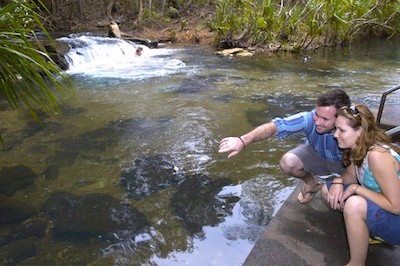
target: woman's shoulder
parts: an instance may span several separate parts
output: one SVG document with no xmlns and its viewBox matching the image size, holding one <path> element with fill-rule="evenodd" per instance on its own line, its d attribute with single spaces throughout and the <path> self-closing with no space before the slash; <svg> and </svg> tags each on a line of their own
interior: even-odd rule
<svg viewBox="0 0 400 266">
<path fill-rule="evenodd" d="M 400 157 L 389 145 L 375 145 L 371 147 L 370 147 L 367 155 L 369 164 L 383 164 L 384 160 L 388 160 L 391 161 L 395 160 L 399 161 Z"/>
<path fill-rule="evenodd" d="M 373 145 L 368 148 L 368 151 L 379 151 L 381 152 L 390 151 L 391 147 L 387 144 L 377 143 Z"/>
<path fill-rule="evenodd" d="M 369 153 L 372 151 L 385 152 L 383 153 L 387 152 L 391 154 L 395 157 L 398 157 L 400 153 L 399 152 L 400 148 L 394 144 L 385 144 L 377 143 L 379 144 L 375 144 L 368 148 L 367 153 Z"/>
<path fill-rule="evenodd" d="M 385 144 L 378 143 L 369 147 L 367 153 L 367 157 L 370 158 L 380 157 L 384 154 L 390 154 L 390 149 L 391 149 L 389 145 Z"/>
</svg>

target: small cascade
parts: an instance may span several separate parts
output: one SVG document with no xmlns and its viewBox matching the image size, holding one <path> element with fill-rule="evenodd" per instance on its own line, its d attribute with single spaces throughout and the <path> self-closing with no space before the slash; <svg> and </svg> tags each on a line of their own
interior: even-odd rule
<svg viewBox="0 0 400 266">
<path fill-rule="evenodd" d="M 186 66 L 182 61 L 174 58 L 174 49 L 151 49 L 145 46 L 128 41 L 114 38 L 82 35 L 83 36 L 71 35 L 68 37 L 62 37 L 57 40 L 65 42 L 70 46 L 70 50 L 65 56 L 69 66 L 67 72 L 71 74 L 79 74 L 97 77 L 122 78 L 125 79 L 140 79 L 148 77 L 168 75 L 176 72 Z"/>
</svg>

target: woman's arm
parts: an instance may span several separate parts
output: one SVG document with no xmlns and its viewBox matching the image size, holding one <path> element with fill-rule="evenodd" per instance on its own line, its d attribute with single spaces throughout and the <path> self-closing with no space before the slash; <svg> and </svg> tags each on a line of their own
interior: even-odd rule
<svg viewBox="0 0 400 266">
<path fill-rule="evenodd" d="M 334 209 L 342 209 L 343 205 L 343 194 L 344 190 L 343 189 L 343 185 L 346 184 L 358 183 L 358 182 L 355 175 L 354 165 L 352 164 L 348 166 L 344 173 L 339 177 L 333 179 L 329 191 L 326 196 L 326 200 L 328 204 L 330 204 L 331 208 Z"/>
<path fill-rule="evenodd" d="M 358 183 L 355 173 L 355 170 L 354 165 L 352 162 L 347 168 L 343 174 L 339 177 L 333 179 L 333 182 L 337 183 L 350 184 L 354 183 Z"/>
<path fill-rule="evenodd" d="M 398 177 L 398 172 L 400 168 L 399 162 L 387 151 L 378 150 L 369 151 L 368 162 L 372 173 L 376 180 L 380 188 L 382 193 L 377 193 L 366 188 L 361 186 L 357 188 L 356 193 L 375 202 L 380 207 L 387 211 L 400 216 L 400 181 Z"/>
</svg>

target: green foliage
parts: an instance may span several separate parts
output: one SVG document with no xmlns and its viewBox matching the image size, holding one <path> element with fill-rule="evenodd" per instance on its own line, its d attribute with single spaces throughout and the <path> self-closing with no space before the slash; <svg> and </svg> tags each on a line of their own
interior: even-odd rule
<svg viewBox="0 0 400 266">
<path fill-rule="evenodd" d="M 313 41 L 325 45 L 344 44 L 369 34 L 390 37 L 399 33 L 400 29 L 400 1 L 385 0 L 294 0 L 217 0 L 216 19 L 213 27 L 218 30 L 219 38 L 224 38 L 229 32 L 238 35 L 245 29 L 250 29 L 250 36 L 252 36 L 252 43 L 269 42 L 291 42 L 296 50 L 307 48 Z"/>
<path fill-rule="evenodd" d="M 10 106 L 14 108 L 26 107 L 34 118 L 39 121 L 39 119 L 34 109 L 37 107 L 47 112 L 54 112 L 57 108 L 57 99 L 56 92 L 60 92 L 62 96 L 67 96 L 71 85 L 69 79 L 50 58 L 35 33 L 35 30 L 39 30 L 52 40 L 40 20 L 41 18 L 35 10 L 38 10 L 36 5 L 32 1 L 24 0 L 14 0 L 0 9 L 0 55 L 1 59 L 0 64 L 0 97 L 4 97 Z"/>
</svg>

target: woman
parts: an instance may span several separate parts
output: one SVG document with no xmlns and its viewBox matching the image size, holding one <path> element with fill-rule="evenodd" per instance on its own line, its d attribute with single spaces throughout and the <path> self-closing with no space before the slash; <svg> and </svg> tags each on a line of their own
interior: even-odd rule
<svg viewBox="0 0 400 266">
<path fill-rule="evenodd" d="M 345 149 L 343 161 L 347 168 L 342 176 L 326 183 L 322 189 L 322 193 L 331 208 L 343 210 L 350 253 L 350 260 L 347 265 L 365 265 L 370 237 L 377 238 L 394 245 L 400 245 L 400 148 L 391 144 L 390 138 L 376 125 L 374 117 L 368 108 L 361 104 L 340 108 L 335 124 L 336 128 L 335 137 L 340 148 Z"/>
</svg>

